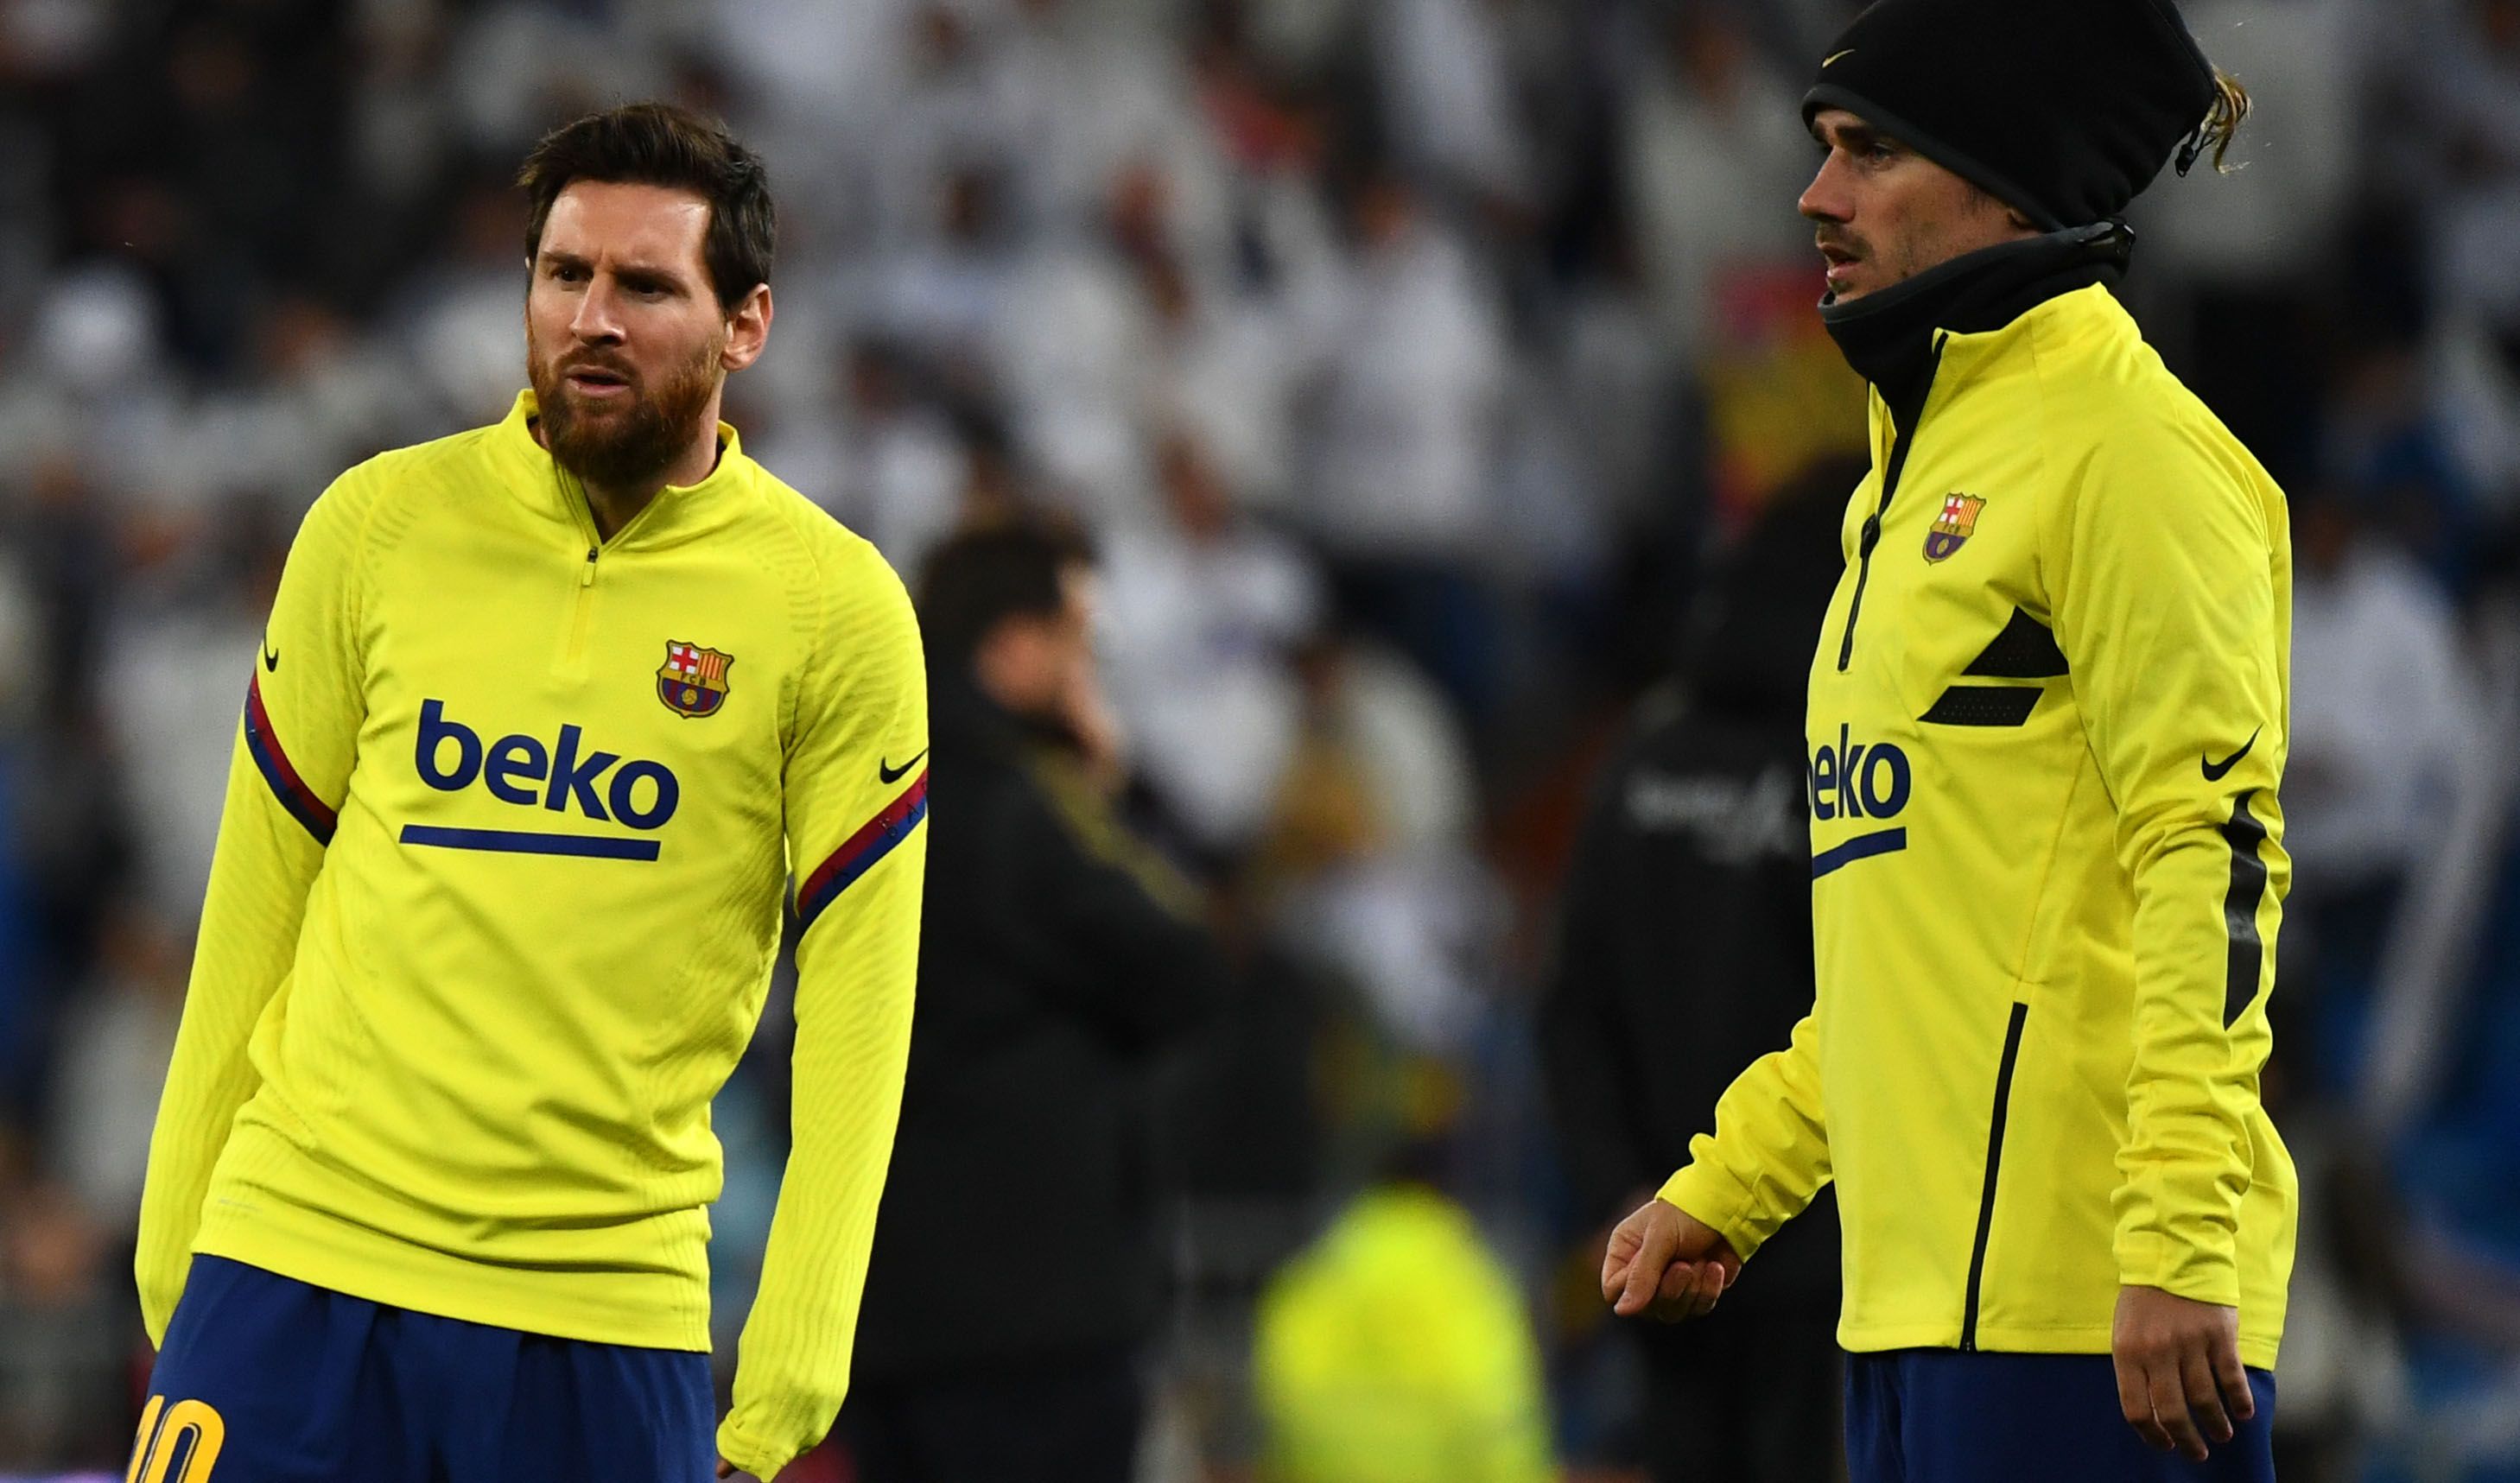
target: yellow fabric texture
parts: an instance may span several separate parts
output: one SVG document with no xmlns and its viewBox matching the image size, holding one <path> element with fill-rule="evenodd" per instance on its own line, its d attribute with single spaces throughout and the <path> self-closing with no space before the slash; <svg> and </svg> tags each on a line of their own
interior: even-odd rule
<svg viewBox="0 0 2520 1483">
<path fill-rule="evenodd" d="M 926 697 L 917 625 L 899 580 L 877 553 L 749 460 L 723 425 L 719 466 L 698 485 L 671 488 L 601 542 L 582 493 L 532 438 L 530 392 L 500 425 L 377 458 L 344 473 L 312 507 L 292 549 L 248 693 L 181 1028 L 153 1142 L 135 1264 L 148 1332 L 161 1340 L 195 1252 L 209 1252 L 379 1303 L 567 1338 L 683 1350 L 709 1348 L 705 1247 L 723 1167 L 708 1106 L 745 1046 L 766 998 L 791 869 L 801 914 L 791 1152 L 720 1445 L 729 1460 L 766 1479 L 827 1430 L 839 1403 L 907 1057 L 924 853 Z"/>
<path fill-rule="evenodd" d="M 2106 1352 L 2121 1283 L 2238 1307 L 2244 1362 L 2272 1369 L 2278 1351 L 2297 1219 L 2295 1171 L 2259 1097 L 2277 927 L 2290 874 L 2278 798 L 2289 722 L 2290 547 L 2283 496 L 2251 456 L 2166 369 L 2105 288 L 2049 299 L 1998 332 L 1950 336 L 1867 575 L 1859 552 L 1897 432 L 1878 395 L 1871 404 L 1874 469 L 1853 495 L 1843 530 L 1848 566 L 1819 640 L 1808 703 L 1818 1001 L 1789 1043 L 1739 1077 L 1662 1197 L 1721 1230 L 1745 1257 L 1834 1177 L 1844 1228 L 1841 1343 L 1852 1352 L 1930 1345 L 2028 1352 Z"/>
<path fill-rule="evenodd" d="M 1256 1315 L 1255 1381 L 1266 1437 L 1265 1475 L 1275 1483 L 1532 1483 L 1554 1475 L 1539 1355 L 1517 1283 L 1486 1247 L 1466 1213 L 1429 1190 L 1399 1186 L 1369 1192 L 1349 1206 L 1322 1238 L 1272 1281 Z"/>
</svg>

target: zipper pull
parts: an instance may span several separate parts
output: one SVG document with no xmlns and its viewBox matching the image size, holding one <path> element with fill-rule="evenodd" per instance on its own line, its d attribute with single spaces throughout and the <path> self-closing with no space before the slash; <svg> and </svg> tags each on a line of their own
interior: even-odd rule
<svg viewBox="0 0 2520 1483">
<path fill-rule="evenodd" d="M 587 553 L 585 565 L 582 570 L 581 588 L 591 587 L 595 579 L 599 549 L 591 546 Z"/>
</svg>

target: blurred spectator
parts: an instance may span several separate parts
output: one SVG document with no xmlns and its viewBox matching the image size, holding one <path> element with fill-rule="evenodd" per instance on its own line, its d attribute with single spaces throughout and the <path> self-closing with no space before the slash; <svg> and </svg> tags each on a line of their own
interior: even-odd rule
<svg viewBox="0 0 2520 1483">
<path fill-rule="evenodd" d="M 424 392 L 432 398 L 437 427 L 472 427 L 495 421 L 514 400 L 520 375 L 516 343 L 525 283 L 522 202 L 502 179 L 483 178 L 471 186 L 456 203 L 447 250 L 402 290 L 387 313 L 400 327 Z"/>
<path fill-rule="evenodd" d="M 166 329 L 143 279 L 124 266 L 93 264 L 57 275 L 35 309 L 32 331 L 0 386 L 0 447 L 15 470 L 31 472 L 39 508 L 47 513 L 110 492 L 116 507 L 142 510 L 165 502 L 168 490 L 182 482 L 182 383 L 170 374 L 161 342 Z"/>
<path fill-rule="evenodd" d="M 1500 19 L 1504 7 L 1489 0 L 1389 0 L 1370 8 L 1384 97 L 1388 100 L 1395 157 L 1427 176 L 1455 182 L 1476 194 L 1512 201 L 1528 200 L 1533 191 L 1526 134 L 1514 110 L 1508 42 Z"/>
<path fill-rule="evenodd" d="M 978 389 L 991 382 L 993 337 L 998 333 L 1012 276 L 1021 264 L 1019 243 L 1008 213 L 1006 169 L 1002 156 L 975 152 L 943 160 L 935 174 L 924 179 L 930 204 L 918 217 L 930 225 L 879 260 L 872 315 L 877 326 L 937 368 L 951 385 Z"/>
<path fill-rule="evenodd" d="M 1193 436 L 1180 432 L 1160 443 L 1155 458 L 1164 506 L 1160 523 L 1116 530 L 1106 544 L 1104 631 L 1115 704 L 1130 729 L 1148 779 L 1199 846 L 1220 856 L 1237 856 L 1251 843 L 1277 796 L 1302 721 L 1301 694 L 1287 660 L 1323 620 L 1319 575 L 1301 549 L 1239 516 L 1219 471 Z"/>
<path fill-rule="evenodd" d="M 2433 580 L 2404 552 L 2370 529 L 2367 515 L 2332 491 L 2316 486 L 2296 501 L 2293 718 L 2285 792 L 2287 845 L 2299 862 L 2290 905 L 2293 960 L 2309 968 L 2286 982 L 2291 1022 L 2313 1038 L 2286 1056 L 2322 1090 L 2341 1092 L 2352 1085 L 2366 1008 L 2408 878 L 2446 829 L 2460 758 L 2473 743 L 2473 691 L 2449 605 Z"/>
<path fill-rule="evenodd" d="M 54 1086 L 45 1161 L 87 1216 L 104 1231 L 128 1232 L 137 1221 L 150 1138 L 173 1047 L 187 981 L 189 934 L 173 930 L 146 907 L 134 904 L 110 916 L 95 969 L 67 1013 L 59 1038 L 60 1076 Z"/>
<path fill-rule="evenodd" d="M 2325 409 L 2324 482 L 2362 512 L 2354 521 L 2364 532 L 2409 555 L 2454 597 L 2469 592 L 2490 553 L 2480 549 L 2494 516 L 2480 502 L 2455 454 L 2447 409 L 2429 395 L 2419 347 L 2385 338 L 2344 358 L 2336 373 Z"/>
<path fill-rule="evenodd" d="M 2295 701 L 2286 791 L 2287 839 L 2301 851 L 2295 890 L 2310 900 L 2353 894 L 2401 877 L 2442 828 L 2455 760 L 2466 744 L 2472 696 L 2453 613 L 2438 586 L 2404 551 L 2372 528 L 2367 513 L 2331 489 L 2316 485 L 2295 501 Z"/>
<path fill-rule="evenodd" d="M 1467 1213 L 1423 1180 L 1403 1179 L 1369 1190 L 1347 1205 L 1314 1246 L 1287 1265 L 1263 1295 L 1256 1324 L 1254 1370 L 1264 1435 L 1262 1475 L 1272 1483 L 1543 1483 L 1554 1474 L 1537 1344 L 1514 1278 L 1489 1247 Z"/>
<path fill-rule="evenodd" d="M 962 492 L 970 476 L 968 453 L 958 438 L 951 419 L 939 408 L 915 396 L 914 368 L 898 346 L 872 336 L 852 343 L 842 356 L 843 401 L 829 452 L 836 467 L 836 515 L 878 547 L 898 571 L 919 572 L 933 547 L 955 527 Z"/>
<path fill-rule="evenodd" d="M 2430 395 L 2441 410 L 2450 446 L 2467 479 L 2506 521 L 2520 512 L 2520 295 L 2501 267 L 2514 222 L 2520 222 L 2520 4 L 2512 0 L 2436 0 L 2411 16 L 2386 52 L 2394 66 L 2381 96 L 2384 124 L 2397 148 L 2373 172 L 2394 195 L 2413 187 L 2411 204 L 2428 218 L 2422 249 L 2432 315 L 2426 354 Z"/>
<path fill-rule="evenodd" d="M 50 1470 L 116 1461 L 127 1452 L 134 1418 L 124 1402 L 121 1381 L 127 1351 L 122 1335 L 133 1317 L 118 1297 L 111 1254 L 115 1250 L 99 1222 L 60 1187 L 26 1181 L 16 1171 L 0 1166 L 0 1469 Z"/>
<path fill-rule="evenodd" d="M 1372 646 L 1329 636 L 1304 649 L 1297 667 L 1306 693 L 1303 726 L 1255 862 L 1278 932 L 1305 960 L 1360 989 L 1385 1031 L 1411 1052 L 1438 1057 L 1461 1054 L 1481 1016 L 1497 936 L 1497 887 L 1469 850 L 1475 801 L 1470 765 L 1458 724 L 1430 684 L 1407 661 Z"/>
<path fill-rule="evenodd" d="M 1636 202 L 1642 266 L 1656 320 L 1685 364 L 1697 361 L 1718 303 L 1717 289 L 1728 270 L 1790 260 L 1807 263 L 1811 233 L 1792 205 L 1818 166 L 1818 150 L 1799 121 L 1799 75 L 1787 75 L 1755 50 L 1741 21 L 1724 0 L 1691 0 L 1669 10 L 1629 96 L 1623 126 L 1629 194 Z"/>
<path fill-rule="evenodd" d="M 1135 160 L 1169 180 L 1178 200 L 1174 224 L 1187 249 L 1213 250 L 1221 225 L 1223 178 L 1208 137 L 1198 125 L 1194 91 L 1158 16 L 1077 0 L 1005 0 L 1011 16 L 994 59 L 997 84 L 1011 113 L 1012 140 L 1024 163 L 1021 175 L 1027 218 L 1051 234 L 1102 210 L 1109 181 Z"/>
<path fill-rule="evenodd" d="M 117 757 L 129 768 L 132 804 L 150 826 L 136 836 L 138 891 L 156 921 L 189 925 L 201 910 L 226 788 L 226 762 L 203 739 L 235 733 L 244 700 L 238 678 L 255 652 L 286 550 L 287 526 L 269 510 L 248 505 L 236 510 L 224 526 L 134 581 L 123 595 L 99 686 L 106 726 Z"/>
<path fill-rule="evenodd" d="M 868 1483 L 1023 1483 L 1024 1479 L 1129 1480 L 1143 1416 L 1139 1352 L 1154 1319 L 1159 1273 L 1144 1184 L 1146 1073 L 1154 1057 L 1208 1018 L 1223 997 L 1228 967 L 1192 912 L 1196 898 L 1111 817 L 1105 798 L 1120 775 L 1113 732 L 1100 697 L 1091 642 L 1091 573 L 1080 549 L 1031 526 L 967 533 L 937 551 L 920 587 L 930 670 L 934 786 L 957 801 L 933 835 L 911 1064 L 839 1431 Z"/>
<path fill-rule="evenodd" d="M 1186 269 L 1172 239 L 1170 183 L 1160 170 L 1134 160 L 1112 175 L 1102 206 L 1086 231 L 1048 233 L 1009 278 L 990 348 L 1016 417 L 1018 440 L 1063 501 L 1102 529 L 1146 520 L 1153 504 L 1137 421 L 1151 402 L 1163 369 L 1157 355 L 1166 301 L 1187 296 Z"/>
<path fill-rule="evenodd" d="M 1343 606 L 1420 662 L 1473 724 L 1492 718 L 1499 619 L 1483 572 L 1499 403 L 1505 389 L 1506 345 L 1491 284 L 1426 202 L 1398 175 L 1381 170 L 1356 187 L 1348 207 L 1360 257 L 1349 283 L 1323 396 L 1319 466 L 1304 517 L 1334 554 Z"/>
<path fill-rule="evenodd" d="M 1563 892 L 1558 955 L 1542 1009 L 1541 1038 L 1558 1137 L 1577 1200 L 1582 1252 L 1597 1266 L 1608 1230 L 1688 1160 L 1688 1139 L 1711 1128 L 1715 1101 L 1750 1061 L 1783 1047 L 1814 996 L 1802 683 L 1841 563 L 1838 529 L 1863 466 L 1828 460 L 1785 489 L 1727 562 L 1708 599 L 1681 675 L 1641 702 L 1627 742 L 1605 769 Z M 1642 1458 L 1655 1483 L 1711 1477 L 1789 1483 L 1831 1476 L 1838 1462 L 1836 1339 L 1838 1232 L 1832 1194 L 1827 1191 L 1769 1242 L 1714 1316 L 1685 1328 L 1623 1325 L 1648 1361 L 1639 1424 Z"/>
</svg>

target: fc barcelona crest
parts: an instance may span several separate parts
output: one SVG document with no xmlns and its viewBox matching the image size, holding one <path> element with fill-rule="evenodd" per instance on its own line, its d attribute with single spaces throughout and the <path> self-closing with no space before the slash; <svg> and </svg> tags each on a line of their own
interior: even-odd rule
<svg viewBox="0 0 2520 1483">
<path fill-rule="evenodd" d="M 1939 562 L 1953 556 L 1972 534 L 1985 502 L 1982 498 L 1954 493 L 1947 497 L 1943 510 L 1925 538 L 1923 555 L 1928 562 Z"/>
<path fill-rule="evenodd" d="M 669 709 L 689 719 L 709 716 L 719 708 L 729 692 L 728 672 L 734 657 L 729 653 L 679 641 L 666 641 L 666 659 L 657 672 L 658 697 Z"/>
</svg>

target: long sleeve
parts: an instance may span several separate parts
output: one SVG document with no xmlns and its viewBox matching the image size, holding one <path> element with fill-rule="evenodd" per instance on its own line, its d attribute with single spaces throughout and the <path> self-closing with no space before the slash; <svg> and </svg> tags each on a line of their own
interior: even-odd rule
<svg viewBox="0 0 2520 1483">
<path fill-rule="evenodd" d="M 1663 1185 L 1658 1196 L 1720 1232 L 1745 1261 L 1787 1221 L 1805 1208 L 1832 1177 L 1819 1061 L 1819 1029 L 1816 1016 L 1809 1013 L 1796 1023 L 1786 1048 L 1758 1058 L 1736 1079 L 1717 1101 L 1714 1135 L 1699 1134 L 1690 1141 L 1691 1161 Z"/>
<path fill-rule="evenodd" d="M 160 1342 L 184 1286 L 206 1190 L 236 1115 L 259 1085 L 248 1052 L 257 1025 L 292 974 L 302 918 L 347 791 L 365 707 L 358 621 L 359 565 L 367 498 L 347 476 L 314 504 L 292 543 L 258 657 L 252 657 L 184 1011 L 151 1144 L 138 1231 L 135 1269 L 144 1321 L 151 1342 Z"/>
<path fill-rule="evenodd" d="M 719 1431 L 719 1452 L 737 1466 L 766 1480 L 824 1436 L 844 1395 L 875 1224 L 897 1126 L 912 1020 L 925 853 L 927 713 L 924 675 L 915 616 L 896 577 L 870 554 L 834 596 L 817 670 L 800 699 L 786 780 L 788 841 L 799 920 L 791 1149 L 752 1309 L 742 1335 L 733 1409 Z"/>
<path fill-rule="evenodd" d="M 2047 550 L 2058 636 L 2097 767 L 2118 815 L 2116 855 L 2134 889 L 2135 1042 L 2112 1242 L 2122 1281 L 2227 1306 L 2239 1301 L 2234 1231 L 2252 1173 L 2247 1117 L 2271 1042 L 2264 1003 L 2272 983 L 2275 932 L 2289 876 L 2277 792 L 2287 742 L 2287 546 L 2280 510 L 2257 471 L 2190 429 L 2163 422 L 2115 434 L 2094 452 L 2048 526 Z"/>
</svg>

